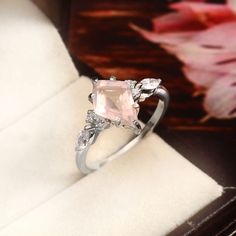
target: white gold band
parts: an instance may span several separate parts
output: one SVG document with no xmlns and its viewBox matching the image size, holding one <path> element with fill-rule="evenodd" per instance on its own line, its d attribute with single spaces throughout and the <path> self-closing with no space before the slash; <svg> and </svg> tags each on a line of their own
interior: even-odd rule
<svg viewBox="0 0 236 236">
<path fill-rule="evenodd" d="M 132 96 L 137 108 L 137 103 L 144 100 L 150 96 L 154 96 L 158 101 L 157 106 L 153 114 L 149 120 L 142 129 L 137 119 L 133 121 L 132 125 L 122 124 L 121 120 L 111 120 L 107 118 L 103 117 L 99 115 L 93 110 L 89 110 L 87 114 L 86 125 L 80 133 L 76 150 L 76 162 L 77 166 L 82 173 L 88 174 L 98 169 L 106 163 L 110 161 L 128 150 L 138 143 L 141 140 L 149 133 L 153 130 L 165 113 L 169 103 L 169 96 L 168 92 L 164 87 L 160 85 L 160 80 L 147 78 L 138 83 L 134 80 L 130 81 L 126 81 L 130 86 L 132 92 Z M 91 145 L 94 144 L 97 138 L 102 131 L 112 126 L 112 125 L 121 126 L 132 129 L 135 134 L 135 136 L 129 140 L 127 144 L 123 145 L 122 147 L 100 161 L 98 162 L 94 162 L 88 165 L 87 160 L 87 154 Z M 94 102 L 90 99 L 95 95 L 93 93 L 89 95 L 89 101 Z M 113 76 L 110 80 L 114 80 Z"/>
</svg>

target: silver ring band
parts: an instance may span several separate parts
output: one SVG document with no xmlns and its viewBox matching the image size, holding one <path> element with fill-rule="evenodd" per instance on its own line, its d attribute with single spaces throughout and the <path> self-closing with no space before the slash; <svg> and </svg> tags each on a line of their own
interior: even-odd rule
<svg viewBox="0 0 236 236">
<path fill-rule="evenodd" d="M 134 103 L 134 107 L 138 110 L 139 106 L 137 104 L 142 101 L 151 96 L 157 98 L 158 102 L 157 106 L 153 114 L 149 120 L 142 129 L 138 121 L 139 120 L 134 120 L 131 125 L 123 122 L 119 119 L 114 119 L 112 120 L 108 118 L 96 113 L 96 108 L 88 111 L 87 116 L 86 122 L 87 124 L 81 132 L 80 132 L 76 149 L 76 163 L 79 170 L 84 174 L 88 174 L 98 169 L 108 162 L 127 151 L 135 145 L 141 140 L 149 133 L 153 131 L 153 130 L 165 113 L 169 103 L 169 96 L 168 92 L 164 87 L 160 85 L 161 81 L 160 79 L 146 78 L 139 82 L 133 80 L 125 81 L 120 82 L 123 83 L 127 83 L 130 89 Z M 122 126 L 126 128 L 132 129 L 135 134 L 127 143 L 107 157 L 100 161 L 94 162 L 89 165 L 86 160 L 87 158 L 87 154 L 91 145 L 95 143 L 96 139 L 103 130 L 114 125 L 118 127 Z M 89 96 L 89 100 L 93 103 L 95 103 L 94 98 L 95 94 L 94 91 Z M 116 81 L 116 78 L 112 77 L 111 76 L 110 81 Z M 95 87 L 98 81 L 95 81 L 94 83 Z M 108 79 L 105 83 L 110 83 Z M 103 96 L 104 99 L 104 93 Z"/>
</svg>

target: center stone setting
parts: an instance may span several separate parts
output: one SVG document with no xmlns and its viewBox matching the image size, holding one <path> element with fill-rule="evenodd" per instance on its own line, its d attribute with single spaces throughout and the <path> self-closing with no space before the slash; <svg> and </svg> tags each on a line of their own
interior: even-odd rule
<svg viewBox="0 0 236 236">
<path fill-rule="evenodd" d="M 137 120 L 137 113 L 134 107 L 134 103 L 135 104 L 129 84 L 124 81 L 102 80 L 98 80 L 94 85 L 93 92 L 94 96 L 93 103 L 94 108 L 94 112 L 98 115 L 111 120 L 112 121 L 119 121 L 125 125 L 132 125 L 133 121 Z"/>
</svg>

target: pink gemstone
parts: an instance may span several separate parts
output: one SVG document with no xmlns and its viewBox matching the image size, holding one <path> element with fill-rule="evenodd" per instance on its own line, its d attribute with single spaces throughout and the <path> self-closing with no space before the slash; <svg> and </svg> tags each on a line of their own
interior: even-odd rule
<svg viewBox="0 0 236 236">
<path fill-rule="evenodd" d="M 98 80 L 94 85 L 93 93 L 95 94 L 93 104 L 95 113 L 101 116 L 109 119 L 113 121 L 120 120 L 122 124 L 132 125 L 132 121 L 137 120 L 137 113 L 134 107 L 134 102 L 132 94 L 129 85 L 124 81 Z"/>
</svg>

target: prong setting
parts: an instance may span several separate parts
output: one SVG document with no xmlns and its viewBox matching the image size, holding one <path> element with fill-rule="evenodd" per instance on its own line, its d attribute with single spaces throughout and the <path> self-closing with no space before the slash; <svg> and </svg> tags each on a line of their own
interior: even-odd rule
<svg viewBox="0 0 236 236">
<path fill-rule="evenodd" d="M 98 78 L 94 78 L 92 81 L 93 86 L 95 86 L 98 81 Z"/>
<path fill-rule="evenodd" d="M 135 120 L 133 121 L 134 129 L 135 134 L 139 135 L 141 133 L 142 129 L 141 125 L 140 125 L 139 121 Z"/>
<path fill-rule="evenodd" d="M 133 105 L 133 107 L 135 108 L 137 115 L 139 113 L 140 107 L 138 103 L 136 101 Z"/>
<path fill-rule="evenodd" d="M 90 93 L 88 97 L 89 102 L 92 103 L 93 103 L 94 98 L 95 94 L 91 93 Z"/>
</svg>

